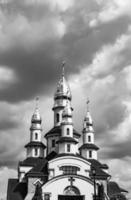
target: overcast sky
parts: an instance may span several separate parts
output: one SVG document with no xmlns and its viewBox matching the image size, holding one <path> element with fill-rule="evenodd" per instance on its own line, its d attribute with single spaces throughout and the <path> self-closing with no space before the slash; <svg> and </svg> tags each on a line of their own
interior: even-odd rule
<svg viewBox="0 0 131 200">
<path fill-rule="evenodd" d="M 61 73 L 61 64 L 64 59 L 66 63 L 65 73 L 71 89 L 73 98 L 72 103 L 74 110 L 74 124 L 76 129 L 81 132 L 83 120 L 86 110 L 86 99 L 90 98 L 90 110 L 94 121 L 95 137 L 96 144 L 102 149 L 99 152 L 99 158 L 110 167 L 109 171 L 112 176 L 112 180 L 119 182 L 120 186 L 130 191 L 131 189 L 131 0 L 50 0 L 0 0 L 0 114 L 0 197 L 5 198 L 8 177 L 17 177 L 16 172 L 18 161 L 25 158 L 24 146 L 29 140 L 29 129 L 31 116 L 34 110 L 35 103 L 34 100 L 36 96 L 40 96 L 40 109 L 42 117 L 43 135 L 53 126 L 53 114 L 52 110 L 54 93 Z"/>
</svg>

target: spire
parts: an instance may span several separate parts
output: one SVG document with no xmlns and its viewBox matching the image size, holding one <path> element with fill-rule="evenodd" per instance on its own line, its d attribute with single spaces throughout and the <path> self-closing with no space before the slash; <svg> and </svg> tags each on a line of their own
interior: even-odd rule
<svg viewBox="0 0 131 200">
<path fill-rule="evenodd" d="M 60 98 L 66 98 L 71 99 L 71 92 L 68 84 L 65 78 L 65 61 L 63 61 L 62 64 L 62 74 L 57 86 L 57 88 L 55 94 L 55 99 Z"/>
<path fill-rule="evenodd" d="M 65 74 L 65 66 L 66 62 L 64 60 L 62 63 L 62 74 L 63 78 Z"/>
<path fill-rule="evenodd" d="M 41 117 L 39 111 L 39 97 L 36 97 L 35 102 L 35 108 L 34 112 L 32 116 L 31 122 L 34 123 L 41 123 Z"/>
<path fill-rule="evenodd" d="M 90 101 L 88 97 L 87 102 L 87 110 L 86 115 L 84 119 L 84 129 L 86 129 L 86 131 L 91 131 L 92 133 L 93 129 L 93 122 L 89 109 L 89 105 Z"/>
<path fill-rule="evenodd" d="M 39 110 L 39 97 L 36 97 L 35 102 L 35 109 L 31 119 L 31 125 L 30 130 L 42 130 L 41 123 L 42 121 Z"/>
</svg>

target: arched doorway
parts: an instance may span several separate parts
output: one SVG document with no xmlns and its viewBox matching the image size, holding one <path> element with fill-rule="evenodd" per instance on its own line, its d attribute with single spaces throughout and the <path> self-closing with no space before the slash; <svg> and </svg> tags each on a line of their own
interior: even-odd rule
<svg viewBox="0 0 131 200">
<path fill-rule="evenodd" d="M 64 190 L 63 194 L 66 195 L 80 195 L 80 193 L 79 189 L 73 186 L 67 186 Z"/>
<path fill-rule="evenodd" d="M 83 200 L 84 198 L 84 196 L 82 195 L 80 195 L 80 193 L 79 189 L 74 186 L 68 186 L 64 189 L 63 194 L 64 195 L 58 195 L 58 200 Z"/>
</svg>

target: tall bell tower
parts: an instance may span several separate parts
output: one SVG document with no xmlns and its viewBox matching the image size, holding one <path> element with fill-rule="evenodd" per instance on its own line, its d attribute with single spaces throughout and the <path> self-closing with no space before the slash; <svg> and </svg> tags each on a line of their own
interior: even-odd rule
<svg viewBox="0 0 131 200">
<path fill-rule="evenodd" d="M 60 79 L 57 85 L 57 87 L 54 97 L 54 104 L 53 108 L 54 114 L 54 127 L 62 125 L 61 124 L 62 120 L 62 116 L 63 110 L 66 105 L 66 103 L 68 100 L 70 104 L 72 98 L 70 88 L 65 78 L 64 70 L 65 64 L 65 62 L 63 62 L 62 65 L 62 74 Z"/>
<path fill-rule="evenodd" d="M 89 100 L 87 100 L 87 110 L 86 115 L 84 119 L 82 136 L 83 142 L 82 146 L 79 148 L 80 152 L 80 154 L 84 157 L 88 159 L 97 159 L 97 151 L 100 149 L 95 145 L 94 136 L 93 121 L 91 115 L 89 111 Z"/>
<path fill-rule="evenodd" d="M 42 129 L 41 122 L 42 122 L 39 110 L 38 105 L 39 98 L 37 96 L 36 100 L 36 104 L 34 112 L 31 119 L 30 136 L 30 141 L 29 143 L 25 145 L 25 147 L 27 151 L 27 157 L 44 157 L 44 152 L 45 146 L 42 142 Z"/>
</svg>

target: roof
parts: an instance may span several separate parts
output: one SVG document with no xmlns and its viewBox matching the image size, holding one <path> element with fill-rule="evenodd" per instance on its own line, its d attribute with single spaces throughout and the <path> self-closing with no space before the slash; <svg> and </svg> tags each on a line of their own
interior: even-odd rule
<svg viewBox="0 0 131 200">
<path fill-rule="evenodd" d="M 93 166 L 98 167 L 104 169 L 108 169 L 108 166 L 105 164 L 100 163 L 98 160 L 92 159 L 87 159 L 92 165 Z"/>
<path fill-rule="evenodd" d="M 27 184 L 25 183 L 20 183 L 19 184 L 18 179 L 9 179 L 8 182 L 7 196 L 7 200 L 24 200 L 27 194 Z"/>
<path fill-rule="evenodd" d="M 109 182 L 108 183 L 107 188 L 108 196 L 111 197 L 115 195 L 121 194 L 123 192 L 129 192 L 124 189 L 120 188 L 118 184 L 115 182 L 111 181 Z"/>
<path fill-rule="evenodd" d="M 19 165 L 22 166 L 36 166 L 37 164 L 37 163 L 41 162 L 45 162 L 45 158 L 39 157 L 29 157 L 24 160 L 19 162 Z"/>
<path fill-rule="evenodd" d="M 89 143 L 85 143 L 87 144 L 83 144 L 79 149 L 81 150 L 82 149 L 86 149 L 99 150 L 99 149 L 95 144 Z"/>
<path fill-rule="evenodd" d="M 34 141 L 32 141 L 25 145 L 25 148 L 30 147 L 39 147 L 46 148 L 46 146 L 41 142 L 35 141 L 37 142 Z"/>
<path fill-rule="evenodd" d="M 47 160 L 43 158 L 44 159 L 38 159 L 37 162 L 36 161 L 33 167 L 26 175 L 28 177 L 41 177 L 42 181 L 45 183 L 47 180 L 48 176 L 48 172 L 47 165 L 48 161 Z"/>
<path fill-rule="evenodd" d="M 101 180 L 105 180 L 109 177 L 111 176 L 100 168 L 92 165 L 91 167 L 92 169 L 90 173 L 90 176 L 92 179 L 96 178 L 94 179 Z M 95 176 L 93 175 L 92 170 L 95 169 L 95 174 L 96 172 Z"/>
<path fill-rule="evenodd" d="M 108 166 L 105 164 L 100 163 L 98 160 L 92 159 L 87 159 L 89 163 L 90 161 L 91 165 L 91 169 L 95 169 L 96 173 L 95 178 L 98 179 L 104 179 L 104 180 L 108 178 L 109 177 L 111 176 L 106 172 L 102 169 L 108 169 Z M 90 174 L 91 178 L 93 178 L 92 170 Z"/>
<path fill-rule="evenodd" d="M 49 161 L 56 157 L 57 155 L 58 154 L 54 151 L 53 151 L 47 155 L 46 159 Z"/>
<path fill-rule="evenodd" d="M 61 143 L 66 142 L 73 143 L 77 143 L 79 142 L 74 139 L 75 138 L 69 137 L 62 137 L 55 143 Z"/>
<path fill-rule="evenodd" d="M 45 134 L 45 138 L 56 134 L 56 135 L 61 136 L 61 126 L 55 126 L 57 127 L 53 127 L 50 131 Z M 80 137 L 82 135 L 80 134 L 74 129 L 73 130 L 73 135 L 77 137 Z"/>
<path fill-rule="evenodd" d="M 96 174 L 95 178 L 98 180 L 106 180 L 109 176 L 110 178 L 110 175 L 104 171 L 103 172 L 104 167 L 103 169 L 103 164 L 102 164 L 98 161 L 94 159 L 87 159 L 83 157 L 79 154 L 71 154 L 67 153 L 59 154 L 54 153 L 53 152 L 54 156 L 52 156 L 52 159 L 60 157 L 69 156 L 78 157 L 89 162 L 90 164 L 91 162 L 91 168 L 95 168 L 96 172 Z M 90 177 L 93 178 L 92 172 L 91 174 L 90 172 Z"/>
</svg>

